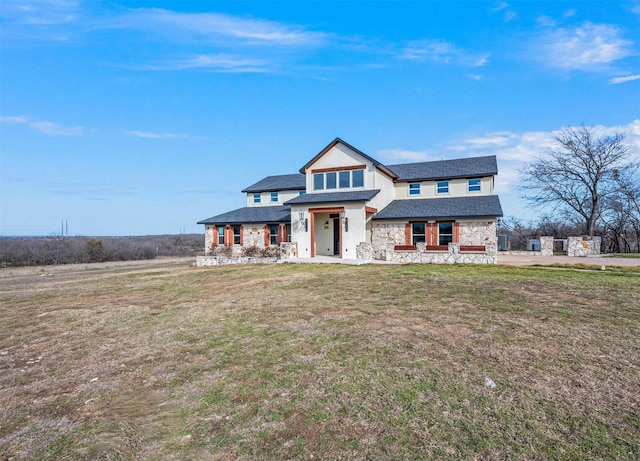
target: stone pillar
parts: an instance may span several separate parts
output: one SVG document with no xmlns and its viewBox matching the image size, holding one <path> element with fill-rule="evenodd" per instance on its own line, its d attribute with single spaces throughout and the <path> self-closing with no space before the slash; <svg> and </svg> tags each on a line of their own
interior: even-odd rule
<svg viewBox="0 0 640 461">
<path fill-rule="evenodd" d="M 541 256 L 553 256 L 553 247 L 554 237 L 550 236 L 542 236 L 544 237 L 540 237 L 540 248 Z"/>
</svg>

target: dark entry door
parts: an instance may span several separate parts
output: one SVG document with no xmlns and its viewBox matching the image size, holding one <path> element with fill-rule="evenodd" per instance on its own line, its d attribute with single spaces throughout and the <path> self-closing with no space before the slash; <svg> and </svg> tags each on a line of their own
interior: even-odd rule
<svg viewBox="0 0 640 461">
<path fill-rule="evenodd" d="M 339 218 L 337 219 L 333 219 L 333 240 L 334 246 L 333 244 L 334 249 L 333 254 L 336 255 L 340 255 L 340 220 Z"/>
</svg>

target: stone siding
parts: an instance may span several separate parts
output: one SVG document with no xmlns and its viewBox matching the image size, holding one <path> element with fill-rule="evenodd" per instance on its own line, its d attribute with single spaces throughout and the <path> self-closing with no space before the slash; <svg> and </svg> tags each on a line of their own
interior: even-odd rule
<svg viewBox="0 0 640 461">
<path fill-rule="evenodd" d="M 461 252 L 459 243 L 449 243 L 447 251 L 427 251 L 425 243 L 418 243 L 415 250 L 394 250 L 395 245 L 391 243 L 387 245 L 386 254 L 386 261 L 390 262 L 403 264 L 412 263 L 456 264 L 464 263 L 479 264 L 497 264 L 497 245 L 494 241 L 485 243 L 486 251 L 481 251 Z"/>
<path fill-rule="evenodd" d="M 211 252 L 213 246 L 214 240 L 215 226 L 209 225 L 205 225 L 205 255 L 209 255 Z"/>
<path fill-rule="evenodd" d="M 356 259 L 367 262 L 372 260 L 373 254 L 373 247 L 370 243 L 362 242 L 356 247 Z"/>
<path fill-rule="evenodd" d="M 388 244 L 399 245 L 405 244 L 406 238 L 405 227 L 405 223 L 374 223 L 372 230 L 372 259 L 385 260 L 386 258 L 386 250 Z"/>
<path fill-rule="evenodd" d="M 460 229 L 460 236 L 459 243 L 462 245 L 485 245 L 490 242 L 497 244 L 496 224 L 495 221 L 490 222 L 486 221 L 459 221 Z"/>
<path fill-rule="evenodd" d="M 568 237 L 567 248 L 567 256 L 580 257 L 595 256 L 600 254 L 601 250 L 601 237 L 590 237 L 585 236 L 581 237 Z"/>
</svg>

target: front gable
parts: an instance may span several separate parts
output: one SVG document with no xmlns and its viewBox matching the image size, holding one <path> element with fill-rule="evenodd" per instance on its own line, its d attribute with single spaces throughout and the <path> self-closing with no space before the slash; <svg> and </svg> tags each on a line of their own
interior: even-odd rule
<svg viewBox="0 0 640 461">
<path fill-rule="evenodd" d="M 397 177 L 394 173 L 379 162 L 361 151 L 337 137 L 300 169 L 300 173 L 309 175 L 318 172 L 334 170 L 347 169 L 363 168 L 371 172 L 373 168 L 377 168 L 393 179 Z"/>
</svg>

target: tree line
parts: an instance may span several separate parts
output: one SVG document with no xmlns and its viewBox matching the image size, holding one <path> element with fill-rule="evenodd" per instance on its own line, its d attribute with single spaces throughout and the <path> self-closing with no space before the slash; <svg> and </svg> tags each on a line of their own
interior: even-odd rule
<svg viewBox="0 0 640 461">
<path fill-rule="evenodd" d="M 638 245 L 640 238 L 640 157 L 633 147 L 625 142 L 625 134 L 618 132 L 599 135 L 593 127 L 566 127 L 556 138 L 556 146 L 543 152 L 520 171 L 523 195 L 533 207 L 549 211 L 537 226 L 540 235 L 553 235 L 563 239 L 570 230 L 574 235 L 601 236 L 603 240 L 603 252 L 640 252 Z M 561 224 L 560 228 L 544 229 L 551 223 Z M 546 233 L 552 230 L 554 234 Z"/>
<path fill-rule="evenodd" d="M 11 267 L 84 263 L 153 259 L 157 257 L 178 256 L 196 256 L 204 248 L 204 236 L 197 234 L 144 236 L 122 237 L 65 237 L 59 236 L 37 237 L 6 237 L 0 238 L 0 267 Z"/>
</svg>

